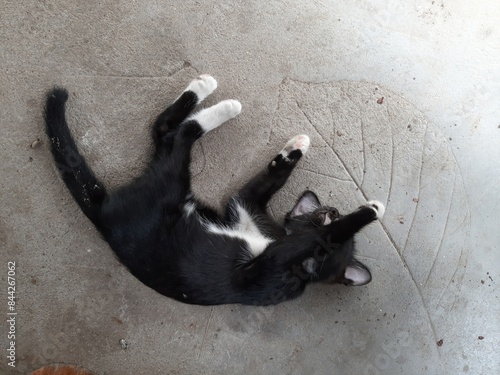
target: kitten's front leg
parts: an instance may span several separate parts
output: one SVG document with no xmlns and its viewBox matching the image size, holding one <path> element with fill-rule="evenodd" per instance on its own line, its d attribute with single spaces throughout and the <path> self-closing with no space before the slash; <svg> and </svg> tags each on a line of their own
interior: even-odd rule
<svg viewBox="0 0 500 375">
<path fill-rule="evenodd" d="M 336 243 L 342 243 L 350 238 L 365 226 L 377 219 L 381 219 L 385 212 L 385 207 L 381 202 L 374 200 L 367 202 L 367 204 L 361 207 L 356 211 L 341 218 L 333 222 L 330 226 L 329 241 Z"/>
<path fill-rule="evenodd" d="M 253 178 L 239 191 L 238 196 L 245 202 L 256 205 L 261 210 L 265 211 L 267 205 L 272 196 L 284 185 L 291 174 L 297 163 L 307 151 L 311 141 L 307 135 L 298 135 L 290 140 L 273 160 L 269 164 L 265 170 L 261 172 Z"/>
<path fill-rule="evenodd" d="M 308 149 L 310 144 L 310 138 L 306 135 L 297 135 L 287 142 L 284 147 L 268 166 L 268 170 L 271 175 L 276 175 L 281 173 L 279 172 L 287 171 L 291 172 L 295 166 L 302 156 L 306 153 Z"/>
</svg>

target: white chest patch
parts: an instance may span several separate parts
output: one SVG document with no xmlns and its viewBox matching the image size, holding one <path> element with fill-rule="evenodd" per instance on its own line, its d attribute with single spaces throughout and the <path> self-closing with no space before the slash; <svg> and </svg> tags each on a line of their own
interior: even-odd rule
<svg viewBox="0 0 500 375">
<path fill-rule="evenodd" d="M 206 226 L 208 232 L 228 237 L 241 239 L 247 243 L 247 246 L 253 257 L 255 257 L 262 253 L 273 240 L 263 235 L 259 230 L 253 219 L 245 209 L 238 205 L 237 207 L 237 211 L 239 219 L 237 224 L 233 227 L 228 227 L 211 223 Z"/>
</svg>

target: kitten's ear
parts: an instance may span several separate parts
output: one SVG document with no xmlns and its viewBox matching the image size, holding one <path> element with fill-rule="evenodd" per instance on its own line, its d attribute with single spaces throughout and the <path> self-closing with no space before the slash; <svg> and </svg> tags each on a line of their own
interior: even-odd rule
<svg viewBox="0 0 500 375">
<path fill-rule="evenodd" d="M 348 282 L 349 280 L 349 285 L 357 286 L 366 285 L 371 281 L 372 277 L 370 272 L 368 268 L 359 261 L 355 261 L 345 268 L 344 277 Z"/>
<path fill-rule="evenodd" d="M 321 206 L 318 198 L 314 192 L 307 190 L 301 196 L 298 200 L 295 206 L 289 214 L 290 217 L 294 217 L 313 212 L 316 209 Z"/>
</svg>

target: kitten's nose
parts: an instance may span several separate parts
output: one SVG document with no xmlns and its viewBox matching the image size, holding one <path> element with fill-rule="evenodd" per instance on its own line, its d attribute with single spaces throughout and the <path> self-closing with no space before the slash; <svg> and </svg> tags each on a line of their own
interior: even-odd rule
<svg viewBox="0 0 500 375">
<path fill-rule="evenodd" d="M 328 213 L 329 216 L 332 221 L 338 220 L 341 216 L 336 208 L 332 207 L 331 207 L 329 212 Z"/>
</svg>

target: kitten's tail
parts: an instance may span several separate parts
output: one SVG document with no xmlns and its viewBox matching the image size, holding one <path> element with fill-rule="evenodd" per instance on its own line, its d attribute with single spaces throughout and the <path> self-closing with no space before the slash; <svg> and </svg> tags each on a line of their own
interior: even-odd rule
<svg viewBox="0 0 500 375">
<path fill-rule="evenodd" d="M 65 116 L 65 104 L 68 98 L 68 93 L 65 89 L 59 88 L 54 88 L 47 95 L 45 111 L 45 115 L 46 131 L 49 137 L 51 144 L 51 150 L 56 164 L 61 174 L 62 178 L 73 197 L 87 217 L 91 220 L 96 227 L 101 230 L 100 215 L 102 204 L 107 194 L 105 189 L 101 182 L 99 182 L 78 149 L 68 127 Z"/>
</svg>

